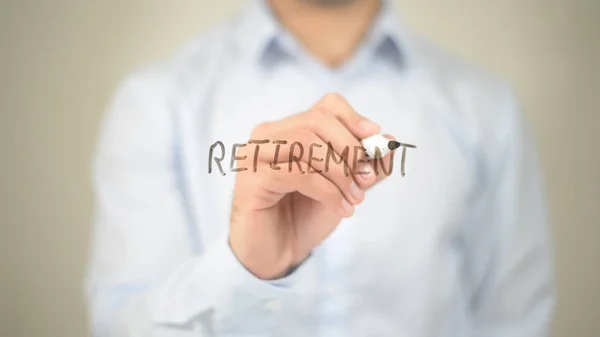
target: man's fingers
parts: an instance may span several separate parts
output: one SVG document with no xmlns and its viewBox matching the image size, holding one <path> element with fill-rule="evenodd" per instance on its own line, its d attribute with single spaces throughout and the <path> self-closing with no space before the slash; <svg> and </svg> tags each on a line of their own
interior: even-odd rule
<svg viewBox="0 0 600 337">
<path fill-rule="evenodd" d="M 275 136 L 281 141 L 274 141 L 259 149 L 257 160 L 269 164 L 265 168 L 289 173 L 298 171 L 303 174 L 318 174 L 322 175 L 336 185 L 344 194 L 348 201 L 354 204 L 362 202 L 364 194 L 352 177 L 351 167 L 347 165 L 347 160 L 353 160 L 347 146 L 344 154 L 337 153 L 334 149 L 316 134 L 306 129 L 288 131 L 286 134 Z M 283 144 L 283 139 L 287 139 L 286 144 Z"/>
<path fill-rule="evenodd" d="M 315 109 L 323 109 L 334 115 L 358 140 L 352 143 L 351 152 L 352 162 L 347 163 L 353 173 L 360 173 L 355 175 L 356 181 L 361 187 L 370 185 L 374 183 L 376 179 L 372 171 L 366 163 L 367 156 L 359 141 L 379 133 L 380 129 L 379 125 L 373 122 L 356 112 L 348 102 L 339 94 L 332 93 L 325 96 L 315 105 Z"/>
<path fill-rule="evenodd" d="M 291 172 L 269 171 L 265 182 L 264 180 L 261 189 L 265 189 L 272 193 L 281 194 L 281 195 L 294 192 L 298 192 L 308 197 L 329 207 L 332 211 L 337 212 L 340 216 L 347 217 L 353 214 L 354 208 L 341 191 L 334 183 L 322 175 L 318 174 L 308 174 L 295 170 Z"/>
<path fill-rule="evenodd" d="M 328 94 L 315 104 L 311 110 L 285 118 L 277 122 L 261 124 L 253 134 L 253 138 L 269 140 L 260 146 L 261 150 L 248 155 L 249 158 L 270 163 L 270 169 L 279 170 L 287 174 L 294 172 L 321 175 L 338 187 L 347 200 L 354 204 L 361 202 L 364 197 L 363 191 L 371 187 L 391 174 L 393 170 L 393 151 L 381 159 L 368 161 L 360 140 L 378 133 L 380 129 L 378 125 L 357 113 L 342 96 L 335 94 Z M 395 139 L 390 135 L 385 135 L 389 139 Z M 303 170 L 301 163 L 307 164 Z M 245 148 L 246 153 L 251 149 Z"/>
<path fill-rule="evenodd" d="M 377 124 L 358 114 L 342 96 L 338 94 L 333 93 L 326 95 L 313 106 L 310 110 L 303 113 L 293 115 L 273 123 L 265 123 L 258 126 L 255 130 L 255 134 L 265 134 L 285 133 L 289 134 L 297 132 L 300 129 L 308 129 L 314 132 L 327 143 L 330 143 L 337 154 L 344 155 L 346 150 L 349 155 L 357 154 L 361 159 L 365 159 L 364 151 L 355 151 L 357 147 L 361 147 L 360 140 L 379 133 L 380 128 Z M 352 168 L 352 163 L 346 160 L 348 166 Z M 282 141 L 291 143 L 291 140 L 283 139 Z"/>
<path fill-rule="evenodd" d="M 286 118 L 277 123 L 277 133 L 284 133 L 292 136 L 296 133 L 301 132 L 300 130 L 308 130 L 313 132 L 327 144 L 331 144 L 336 153 L 342 155 L 345 153 L 352 153 L 355 147 L 361 146 L 359 141 L 360 137 L 353 133 L 337 116 L 332 110 L 322 107 L 316 107 L 303 113 L 294 115 Z"/>
<path fill-rule="evenodd" d="M 362 117 L 347 109 L 351 109 L 343 100 L 336 111 L 345 111 L 337 114 L 331 110 L 324 107 L 334 105 L 334 103 L 321 104 L 304 113 L 292 116 L 285 119 L 278 123 L 278 127 L 282 128 L 289 135 L 293 138 L 304 129 L 312 131 L 325 142 L 328 150 L 326 154 L 330 160 L 339 165 L 346 165 L 348 170 L 353 173 L 357 171 L 357 165 L 366 161 L 367 157 L 362 145 L 359 140 L 364 138 L 360 134 L 371 136 L 370 132 L 361 131 L 357 124 L 351 125 L 347 125 L 342 122 L 340 116 L 346 119 L 346 123 L 352 119 L 356 120 L 356 116 Z M 339 100 L 333 96 L 335 98 L 329 98 L 326 102 L 335 101 Z M 378 130 L 378 126 L 371 130 Z M 351 128 L 355 129 L 353 134 Z"/>
<path fill-rule="evenodd" d="M 336 161 L 334 156 L 338 156 L 331 147 L 323 146 L 313 147 L 309 154 L 304 162 L 307 164 L 307 172 L 310 174 L 321 174 L 340 188 L 347 200 L 353 204 L 357 204 L 363 201 L 364 197 L 364 193 L 363 191 L 353 178 L 351 168 L 343 161 L 341 157 Z"/>
<path fill-rule="evenodd" d="M 330 112 L 338 118 L 350 131 L 357 139 L 363 139 L 378 133 L 380 132 L 380 126 L 356 112 L 343 96 L 335 93 L 325 95 L 320 101 L 315 104 L 314 108 L 324 109 Z"/>
</svg>

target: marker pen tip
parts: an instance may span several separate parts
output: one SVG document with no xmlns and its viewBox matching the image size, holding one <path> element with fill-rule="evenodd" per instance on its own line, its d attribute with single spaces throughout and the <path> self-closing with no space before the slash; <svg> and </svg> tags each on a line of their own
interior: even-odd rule
<svg viewBox="0 0 600 337">
<path fill-rule="evenodd" d="M 400 147 L 401 145 L 401 143 L 393 140 L 390 140 L 388 143 L 388 147 L 390 150 L 394 150 Z"/>
</svg>

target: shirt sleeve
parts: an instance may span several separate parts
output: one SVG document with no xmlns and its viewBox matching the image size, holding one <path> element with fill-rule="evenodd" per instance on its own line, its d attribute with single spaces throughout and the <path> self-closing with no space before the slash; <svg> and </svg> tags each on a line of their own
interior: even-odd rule
<svg viewBox="0 0 600 337">
<path fill-rule="evenodd" d="M 533 143 L 528 132 L 526 123 L 518 108 L 513 94 L 509 92 L 499 105 L 503 123 L 497 126 L 496 140 L 502 145 L 484 155 L 493 158 L 489 163 L 486 178 L 487 186 L 474 205 L 474 218 L 469 245 L 470 270 L 476 281 L 472 283 L 473 295 L 471 304 L 474 324 L 474 337 L 537 337 L 548 336 L 555 300 L 555 288 L 553 270 L 553 254 L 541 173 L 539 168 Z"/>
<path fill-rule="evenodd" d="M 193 336 L 216 335 L 241 336 L 264 336 L 299 298 L 293 286 L 302 273 L 302 266 L 277 283 L 263 281 L 255 277 L 241 265 L 230 249 L 227 230 L 209 246 L 196 251 L 192 245 L 194 221 L 189 215 L 178 181 L 175 160 L 173 123 L 168 82 L 152 72 L 130 76 L 118 88 L 101 127 L 99 143 L 94 162 L 95 211 L 91 255 L 86 282 L 86 290 L 92 335 L 101 337 L 150 336 Z M 221 228 L 228 228 L 228 224 L 214 224 Z"/>
</svg>

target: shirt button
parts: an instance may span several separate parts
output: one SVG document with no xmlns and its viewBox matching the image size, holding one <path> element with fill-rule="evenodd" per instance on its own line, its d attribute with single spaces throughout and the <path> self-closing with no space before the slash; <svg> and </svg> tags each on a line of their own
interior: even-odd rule
<svg viewBox="0 0 600 337">
<path fill-rule="evenodd" d="M 277 300 L 270 300 L 265 303 L 265 308 L 266 308 L 271 311 L 277 311 L 281 310 L 281 305 L 282 307 L 281 301 Z"/>
</svg>

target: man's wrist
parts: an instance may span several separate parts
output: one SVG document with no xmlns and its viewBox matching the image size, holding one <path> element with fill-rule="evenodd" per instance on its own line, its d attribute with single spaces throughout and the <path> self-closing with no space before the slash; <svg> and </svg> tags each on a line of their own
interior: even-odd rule
<svg viewBox="0 0 600 337">
<path fill-rule="evenodd" d="M 243 249 L 244 245 L 235 241 L 231 235 L 227 241 L 233 254 L 238 261 L 246 270 L 257 278 L 264 281 L 270 281 L 282 278 L 289 274 L 291 267 L 291 263 L 287 262 L 292 260 L 291 258 L 269 259 L 271 258 L 250 257 L 253 253 L 248 251 L 248 249 Z"/>
</svg>

